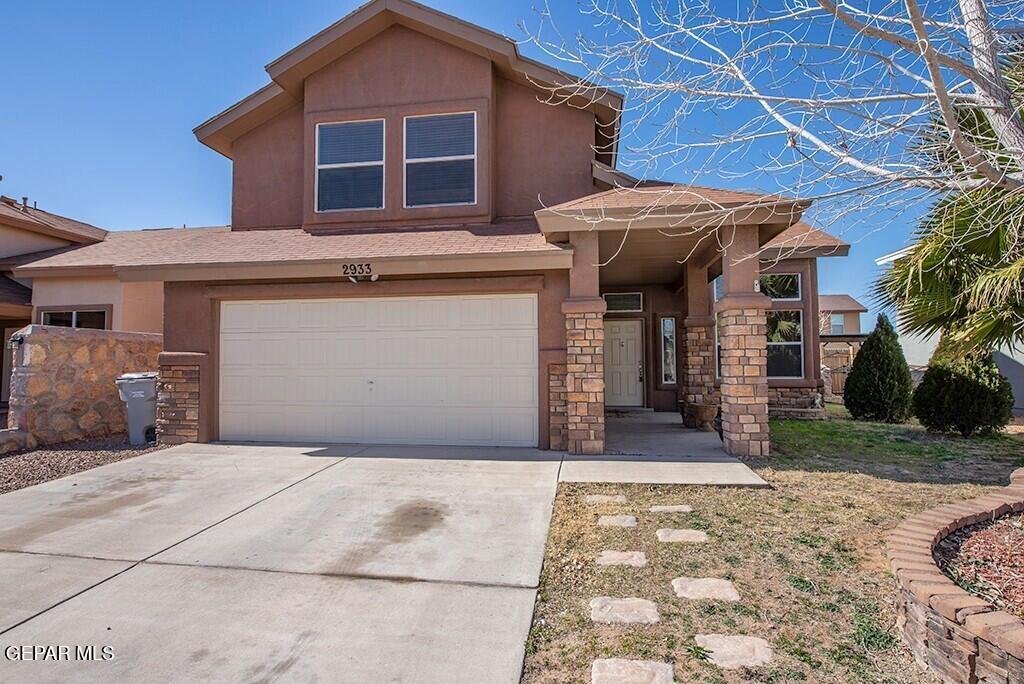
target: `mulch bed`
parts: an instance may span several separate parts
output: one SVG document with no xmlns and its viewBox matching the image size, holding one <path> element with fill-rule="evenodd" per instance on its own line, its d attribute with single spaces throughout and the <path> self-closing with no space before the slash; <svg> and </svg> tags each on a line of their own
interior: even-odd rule
<svg viewBox="0 0 1024 684">
<path fill-rule="evenodd" d="M 1024 514 L 1013 514 L 988 522 L 961 529 L 943 540 L 936 549 L 935 555 L 941 567 L 962 588 L 1020 617 L 1024 617 Z"/>
<path fill-rule="evenodd" d="M 125 434 L 112 437 L 78 441 L 44 447 L 0 457 L 0 494 L 30 486 L 107 464 L 155 451 L 165 447 L 154 444 L 143 447 L 131 447 Z"/>
</svg>

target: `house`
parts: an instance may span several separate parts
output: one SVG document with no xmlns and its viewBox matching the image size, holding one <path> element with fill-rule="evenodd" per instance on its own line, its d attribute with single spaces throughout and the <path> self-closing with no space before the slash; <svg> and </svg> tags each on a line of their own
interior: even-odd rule
<svg viewBox="0 0 1024 684">
<path fill-rule="evenodd" d="M 859 335 L 861 331 L 861 314 L 867 312 L 867 308 L 849 295 L 844 294 L 836 295 L 819 295 L 819 308 L 821 313 L 820 324 L 820 331 L 822 335 Z"/>
<path fill-rule="evenodd" d="M 768 405 L 807 407 L 821 391 L 818 332 L 817 258 L 847 254 L 849 246 L 799 220 L 808 203 L 775 195 L 641 181 L 616 170 L 619 95 L 596 87 L 565 89 L 573 78 L 520 55 L 513 41 L 407 0 L 374 0 L 267 65 L 269 84 L 194 129 L 197 139 L 233 162 L 232 219 L 230 227 L 110 233 L 101 241 L 22 262 L 14 271 L 18 278 L 91 277 L 161 288 L 164 334 L 158 426 L 164 442 L 212 439 L 526 446 L 595 454 L 603 452 L 607 407 L 678 411 L 678 402 L 721 404 L 725 448 L 740 456 L 768 454 Z"/>
</svg>

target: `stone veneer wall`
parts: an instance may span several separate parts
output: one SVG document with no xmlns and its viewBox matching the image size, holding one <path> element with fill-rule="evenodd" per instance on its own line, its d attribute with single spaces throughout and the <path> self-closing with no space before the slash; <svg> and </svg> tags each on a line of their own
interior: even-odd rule
<svg viewBox="0 0 1024 684">
<path fill-rule="evenodd" d="M 201 383 L 209 379 L 204 377 L 207 355 L 199 353 L 162 353 L 159 360 L 159 377 L 157 391 L 157 408 L 156 425 L 158 441 L 163 444 L 177 444 L 199 441 L 200 434 Z"/>
<path fill-rule="evenodd" d="M 566 365 L 567 449 L 569 453 L 594 455 L 603 453 L 605 440 L 604 367 L 604 326 L 602 310 L 585 310 L 591 303 L 578 304 L 567 299 L 563 306 L 566 322 L 567 348 Z M 593 306 L 604 307 L 604 300 L 598 300 Z"/>
<path fill-rule="evenodd" d="M 940 541 L 958 529 L 1010 513 L 1024 511 L 1024 469 L 1019 469 L 1011 475 L 1011 486 L 967 502 L 942 506 L 909 518 L 890 533 L 887 539 L 887 551 L 890 567 L 897 579 L 897 626 L 905 644 L 909 647 L 919 665 L 929 669 L 945 684 L 1016 684 L 1024 681 L 1024 621 L 959 587 L 941 571 L 934 560 L 933 551 Z"/>
<path fill-rule="evenodd" d="M 721 392 L 724 446 L 727 453 L 740 457 L 769 455 L 770 450 L 767 403 L 768 395 L 766 334 L 767 330 L 765 309 L 757 308 L 721 310 Z"/>
<path fill-rule="evenodd" d="M 550 364 L 548 368 L 549 388 L 549 449 L 559 451 L 567 449 L 568 442 L 566 390 L 566 364 Z"/>
<path fill-rule="evenodd" d="M 9 407 L 8 430 L 0 431 L 0 452 L 80 439 L 106 436 L 127 431 L 126 412 L 114 381 L 121 373 L 155 371 L 163 342 L 161 335 L 32 325 L 15 334 L 24 342 L 14 350 Z"/>
<path fill-rule="evenodd" d="M 773 418 L 818 419 L 825 419 L 827 415 L 823 407 L 819 408 L 815 406 L 818 395 L 824 401 L 823 387 L 768 387 L 768 400 L 769 416 Z"/>
<path fill-rule="evenodd" d="M 683 356 L 684 360 L 682 399 L 688 404 L 720 403 L 720 398 L 715 386 L 716 380 L 715 355 L 714 318 L 709 317 L 701 319 L 688 319 L 684 320 L 685 336 Z M 688 410 L 683 417 L 687 427 L 694 428 L 697 424 Z"/>
</svg>

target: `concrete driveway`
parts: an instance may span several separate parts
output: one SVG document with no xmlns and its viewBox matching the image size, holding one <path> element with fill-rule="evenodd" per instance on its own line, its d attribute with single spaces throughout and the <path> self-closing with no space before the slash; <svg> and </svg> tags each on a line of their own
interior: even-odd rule
<svg viewBox="0 0 1024 684">
<path fill-rule="evenodd" d="M 0 681 L 175 681 L 518 682 L 562 454 L 522 449 L 416 447 L 183 445 L 0 496 Z M 95 660 L 17 660 L 15 647 L 95 647 Z M 109 647 L 114 657 L 103 661 L 101 647 Z"/>
</svg>

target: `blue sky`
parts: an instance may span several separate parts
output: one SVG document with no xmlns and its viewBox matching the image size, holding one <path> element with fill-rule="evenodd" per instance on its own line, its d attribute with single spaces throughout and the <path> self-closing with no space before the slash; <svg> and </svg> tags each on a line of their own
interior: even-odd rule
<svg viewBox="0 0 1024 684">
<path fill-rule="evenodd" d="M 262 66 L 362 4 L 353 0 L 296 0 L 292 2 L 223 1 L 158 3 L 117 0 L 91 3 L 56 1 L 6 4 L 0 28 L 0 45 L 4 46 L 4 85 L 0 93 L 0 194 L 32 197 L 41 207 L 113 230 L 166 226 L 226 224 L 230 214 L 230 162 L 197 142 L 190 129 L 268 82 Z M 875 273 L 874 258 L 904 245 L 909 228 L 905 220 L 873 232 L 851 227 L 843 236 L 854 244 L 850 257 L 820 261 L 821 293 L 849 292 L 867 304 L 866 290 Z M 514 38 L 523 38 L 519 23 L 537 24 L 531 0 L 511 0 L 500 3 L 459 0 L 428 0 L 428 5 Z M 570 35 L 576 29 L 591 30 L 577 14 L 574 0 L 551 0 L 557 16 Z M 523 47 L 524 54 L 540 58 L 539 50 Z M 726 184 L 714 178 L 702 178 L 705 184 Z"/>
</svg>

